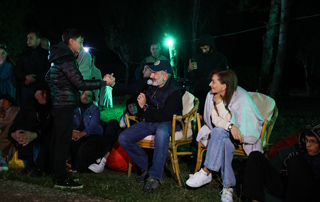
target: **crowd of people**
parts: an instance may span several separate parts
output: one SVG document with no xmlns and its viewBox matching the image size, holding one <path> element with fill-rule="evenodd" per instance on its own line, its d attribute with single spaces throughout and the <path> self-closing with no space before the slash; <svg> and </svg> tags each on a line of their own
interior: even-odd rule
<svg viewBox="0 0 320 202">
<path fill-rule="evenodd" d="M 143 192 L 148 194 L 156 192 L 161 183 L 169 146 L 173 114 L 181 115 L 183 108 L 182 98 L 186 90 L 173 76 L 173 70 L 167 58 L 161 54 L 160 44 L 154 43 L 150 46 L 151 55 L 145 58 L 136 72 L 136 83 L 124 84 L 117 82 L 113 74 L 107 74 L 102 77 L 101 72 L 94 64 L 94 57 L 83 50 L 84 35 L 77 29 L 68 29 L 63 32 L 61 42 L 51 47 L 48 39 L 44 38 L 37 32 L 29 32 L 27 36 L 27 49 L 21 53 L 16 63 L 11 60 L 5 43 L 0 43 L 0 128 L 1 170 L 8 170 L 8 164 L 18 150 L 18 158 L 23 160 L 25 165 L 22 173 L 36 177 L 46 174 L 52 177 L 55 188 L 80 188 L 84 187 L 68 172 L 67 165 L 72 171 L 101 173 L 104 169 L 113 145 L 117 140 L 141 171 L 141 175 L 136 178 L 137 183 L 144 183 Z M 320 137 L 320 124 L 308 125 L 300 134 L 299 145 L 300 150 L 294 153 L 290 153 L 284 162 L 282 172 L 277 171 L 263 154 L 260 139 L 260 135 L 264 121 L 256 105 L 247 91 L 239 86 L 237 75 L 228 66 L 227 56 L 217 51 L 212 35 L 203 35 L 199 40 L 199 53 L 194 60 L 190 60 L 186 76 L 193 81 L 191 91 L 200 101 L 200 112 L 203 116 L 204 124 L 198 133 L 197 141 L 207 140 L 207 152 L 203 168 L 190 176 L 186 183 L 189 187 L 196 188 L 212 182 L 212 172 L 221 172 L 222 182 L 221 201 L 226 202 L 233 201 L 233 187 L 237 184 L 232 164 L 235 147 L 242 145 L 248 157 L 242 195 L 253 201 L 264 201 L 264 189 L 266 188 L 274 195 L 287 201 L 317 201 L 319 197 L 316 191 L 319 187 L 320 155 L 319 145 Z M 104 105 L 112 91 L 125 95 L 133 95 L 127 100 L 124 114 L 137 115 L 142 120 L 127 128 L 123 116 L 118 120 L 110 120 L 107 124 L 100 119 L 100 106 Z M 155 134 L 152 162 L 145 150 L 136 143 L 150 134 Z M 177 123 L 176 131 L 181 130 L 181 125 Z"/>
</svg>

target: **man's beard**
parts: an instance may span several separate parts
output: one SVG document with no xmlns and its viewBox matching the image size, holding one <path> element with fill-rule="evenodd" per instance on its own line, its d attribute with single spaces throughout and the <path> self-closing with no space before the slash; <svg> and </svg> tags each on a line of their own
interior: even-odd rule
<svg viewBox="0 0 320 202">
<path fill-rule="evenodd" d="M 159 86 L 164 84 L 165 82 L 164 77 L 163 79 L 164 75 L 162 75 L 159 79 L 154 81 L 152 85 L 155 86 Z"/>
</svg>

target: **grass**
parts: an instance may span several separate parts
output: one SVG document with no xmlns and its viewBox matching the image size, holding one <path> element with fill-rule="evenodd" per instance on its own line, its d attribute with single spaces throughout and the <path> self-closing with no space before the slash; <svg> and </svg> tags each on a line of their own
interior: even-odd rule
<svg viewBox="0 0 320 202">
<path fill-rule="evenodd" d="M 185 186 L 185 182 L 189 174 L 193 173 L 195 164 L 196 157 L 182 156 L 179 159 L 183 187 L 179 187 L 172 172 L 171 161 L 167 166 L 169 174 L 164 174 L 162 184 L 154 195 L 146 195 L 142 194 L 142 188 L 143 184 L 139 184 L 134 181 L 138 174 L 134 173 L 129 179 L 126 174 L 128 173 L 106 169 L 101 174 L 85 173 L 75 173 L 74 175 L 80 179 L 80 183 L 84 184 L 84 189 L 71 191 L 93 197 L 100 197 L 115 201 L 204 201 L 220 201 L 221 181 L 218 172 L 215 176 L 214 182 L 198 189 L 190 189 Z M 319 102 L 319 98 L 315 99 L 297 98 L 293 100 L 288 100 L 281 102 L 286 104 L 278 103 L 279 111 L 279 116 L 277 120 L 271 136 L 270 142 L 275 143 L 281 139 L 290 135 L 294 134 L 307 124 L 320 121 L 320 107 L 314 108 Z M 21 181 L 33 184 L 37 184 L 45 187 L 52 188 L 53 184 L 51 180 L 48 176 L 37 178 L 33 178 L 26 175 L 21 175 L 19 170 L 12 170 L 5 172 L 0 172 L 0 179 Z M 124 108 L 124 104 L 123 100 L 114 98 L 114 109 L 104 109 L 101 114 L 101 118 L 106 121 L 114 118 L 119 120 Z M 244 167 L 240 158 L 233 162 L 237 178 L 241 180 L 241 175 Z M 236 190 L 238 194 L 240 190 Z"/>
</svg>

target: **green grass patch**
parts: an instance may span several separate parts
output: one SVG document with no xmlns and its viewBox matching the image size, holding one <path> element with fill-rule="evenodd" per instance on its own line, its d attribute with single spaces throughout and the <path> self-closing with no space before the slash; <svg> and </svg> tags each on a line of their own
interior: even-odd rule
<svg viewBox="0 0 320 202">
<path fill-rule="evenodd" d="M 176 181 L 176 177 L 172 170 L 171 162 L 166 166 L 167 170 L 163 176 L 162 184 L 154 195 L 143 195 L 142 190 L 143 184 L 136 183 L 135 180 L 137 173 L 133 173 L 129 179 L 126 172 L 123 172 L 106 169 L 101 174 L 87 173 L 74 173 L 75 177 L 79 178 L 79 182 L 83 184 L 84 188 L 80 190 L 67 190 L 69 191 L 95 197 L 100 197 L 115 201 L 205 201 L 220 201 L 219 193 L 221 190 L 221 180 L 219 173 L 215 173 L 213 182 L 199 189 L 191 189 L 186 187 L 185 183 L 188 178 L 189 174 L 194 172 L 196 156 L 181 156 L 179 160 L 181 175 L 183 186 L 179 187 Z M 320 121 L 320 109 L 312 107 L 317 105 L 318 101 L 312 101 L 306 99 L 297 101 L 290 104 L 282 105 L 278 104 L 279 110 L 279 116 L 274 127 L 270 140 L 270 142 L 275 143 L 281 139 L 290 135 L 294 134 L 307 124 Z M 33 184 L 37 184 L 45 187 L 52 188 L 53 184 L 50 177 L 46 176 L 37 178 L 33 178 L 27 175 L 20 174 L 20 170 L 10 170 L 6 172 L 0 172 L 0 179 L 9 180 L 15 180 Z M 122 114 L 125 107 L 124 100 L 119 99 L 115 99 L 114 106 L 112 109 L 103 109 L 101 113 L 101 119 L 105 121 L 112 119 L 119 119 Z M 238 159 L 233 162 L 234 168 L 238 182 L 242 179 L 244 167 L 242 159 Z M 237 201 L 236 194 L 233 201 Z M 240 190 L 234 190 L 239 194 Z M 188 147 L 184 147 L 181 149 L 188 149 Z"/>
</svg>

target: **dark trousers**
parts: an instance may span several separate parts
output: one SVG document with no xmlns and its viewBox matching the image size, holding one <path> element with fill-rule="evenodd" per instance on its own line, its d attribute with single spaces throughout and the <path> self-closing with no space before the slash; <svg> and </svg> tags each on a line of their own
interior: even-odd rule
<svg viewBox="0 0 320 202">
<path fill-rule="evenodd" d="M 96 159 L 100 158 L 104 155 L 103 150 L 101 146 L 102 136 L 100 135 L 91 134 L 90 136 L 81 138 L 77 141 L 72 141 L 70 148 L 71 159 L 71 163 L 75 170 L 82 173 L 83 172 L 87 172 L 88 170 L 88 166 L 93 163 L 96 162 Z"/>
<path fill-rule="evenodd" d="M 70 154 L 69 149 L 71 144 L 72 138 L 73 125 L 74 111 L 74 107 L 65 107 L 63 108 L 53 108 L 52 112 L 53 114 L 53 127 L 51 143 L 51 162 L 53 174 L 56 181 L 64 181 L 70 176 L 66 170 L 66 161 Z"/>
<path fill-rule="evenodd" d="M 20 143 L 18 146 L 18 158 L 27 161 L 27 163 L 26 167 L 30 169 L 34 167 L 35 170 L 39 170 L 44 171 L 47 173 L 50 173 L 50 152 L 51 133 L 52 132 L 43 134 L 42 140 L 36 139 L 25 146 L 22 146 Z M 37 146 L 40 145 L 39 152 L 35 161 L 34 160 L 34 146 Z"/>
<path fill-rule="evenodd" d="M 313 201 L 318 201 L 319 194 L 317 194 L 317 189 L 319 189 L 319 184 L 316 180 L 312 170 L 310 166 L 303 158 L 299 156 L 295 156 L 291 158 L 287 161 L 287 166 L 288 176 L 286 177 L 280 174 L 270 162 L 266 159 L 262 153 L 256 151 L 250 153 L 246 166 L 245 177 L 243 187 L 243 196 L 251 199 L 261 201 L 265 201 L 264 190 L 264 186 L 274 195 L 279 198 L 286 199 L 284 200 L 290 202 Z"/>
<path fill-rule="evenodd" d="M 31 169 L 34 167 L 35 163 L 33 159 L 33 150 L 35 142 L 36 141 L 33 141 L 31 142 L 25 146 L 22 146 L 20 143 L 18 146 L 18 158 L 26 161 L 27 163 L 26 168 Z"/>
<path fill-rule="evenodd" d="M 112 119 L 107 124 L 104 130 L 104 134 L 103 135 L 101 144 L 103 145 L 104 151 L 104 156 L 107 152 L 111 152 L 113 144 L 118 140 L 119 134 L 125 129 L 120 128 L 118 120 Z"/>
<path fill-rule="evenodd" d="M 96 159 L 103 157 L 107 152 L 111 152 L 113 144 L 116 142 L 121 131 L 122 131 L 117 120 L 113 119 L 106 123 L 101 123 L 104 129 L 103 135 L 97 135 L 93 134 L 87 137 L 82 138 L 77 141 L 72 141 L 70 149 L 71 159 L 71 163 L 75 169 L 79 172 L 88 172 L 88 166 L 96 162 Z"/>
</svg>

